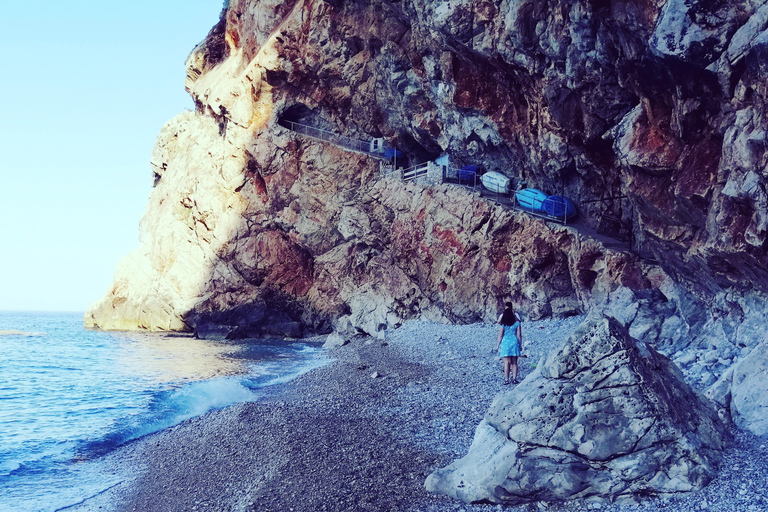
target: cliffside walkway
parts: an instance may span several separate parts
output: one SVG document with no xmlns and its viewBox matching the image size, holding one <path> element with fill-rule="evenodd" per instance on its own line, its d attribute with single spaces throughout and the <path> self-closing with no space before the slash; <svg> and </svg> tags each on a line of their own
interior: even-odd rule
<svg viewBox="0 0 768 512">
<path fill-rule="evenodd" d="M 365 155 L 380 161 L 380 174 L 384 176 L 397 174 L 402 181 L 426 180 L 428 184 L 449 183 L 465 187 L 479 193 L 480 197 L 493 201 L 503 207 L 514 209 L 545 220 L 571 226 L 586 235 L 601 241 L 605 246 L 620 250 L 628 250 L 644 259 L 652 260 L 653 257 L 634 247 L 630 228 L 628 234 L 624 225 L 614 233 L 600 228 L 596 231 L 585 226 L 578 222 L 568 222 L 565 217 L 559 218 L 528 210 L 517 203 L 514 190 L 506 194 L 491 191 L 485 188 L 477 176 L 469 182 L 459 179 L 457 169 L 448 169 L 431 162 L 424 162 L 405 169 L 398 169 L 391 156 L 388 156 L 383 139 L 362 140 L 346 136 L 327 130 L 283 119 L 278 123 L 299 135 L 315 140 L 332 144 L 344 150 Z M 603 202 L 624 199 L 624 196 L 615 198 L 606 198 L 598 200 Z M 455 174 L 457 178 L 450 178 L 447 174 Z"/>
<path fill-rule="evenodd" d="M 399 174 L 402 181 L 413 181 L 427 176 L 434 165 L 432 162 L 424 162 L 405 169 L 398 169 L 396 158 L 400 152 L 393 148 L 388 148 L 382 139 L 362 140 L 342 135 L 335 132 L 288 120 L 282 119 L 279 124 L 299 135 L 315 140 L 328 143 L 347 151 L 365 155 L 380 161 L 380 175 L 386 175 Z"/>
<path fill-rule="evenodd" d="M 307 125 L 283 119 L 278 123 L 299 135 L 312 139 L 332 144 L 347 151 L 363 154 L 384 161 L 390 160 L 386 155 L 382 139 L 361 140 L 346 136 L 330 131 Z"/>
<path fill-rule="evenodd" d="M 578 218 L 570 219 L 551 216 L 543 213 L 532 211 L 522 206 L 517 202 L 515 194 L 517 190 L 511 190 L 507 194 L 492 191 L 484 187 L 478 176 L 473 179 L 465 180 L 460 179 L 453 168 L 451 174 L 457 177 L 445 177 L 443 182 L 461 186 L 477 194 L 482 198 L 493 202 L 505 208 L 513 209 L 544 220 L 550 222 L 555 222 L 572 228 L 586 236 L 598 240 L 604 247 L 619 251 L 627 251 L 650 263 L 656 263 L 656 258 L 634 239 L 631 226 L 624 224 L 619 216 L 608 212 L 613 209 L 613 203 L 628 198 L 625 196 L 607 197 L 581 202 L 586 204 L 599 202 L 603 205 L 604 211 L 597 229 L 590 228 Z"/>
</svg>

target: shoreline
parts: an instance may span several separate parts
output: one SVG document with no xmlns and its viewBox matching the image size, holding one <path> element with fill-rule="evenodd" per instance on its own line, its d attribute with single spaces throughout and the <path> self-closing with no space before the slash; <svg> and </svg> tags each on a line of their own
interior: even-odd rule
<svg viewBox="0 0 768 512">
<path fill-rule="evenodd" d="M 486 512 L 499 509 L 498 505 L 470 505 L 424 490 L 426 475 L 466 454 L 478 425 L 497 392 L 515 387 L 502 385 L 501 367 L 494 352 L 497 326 L 486 324 L 457 326 L 415 321 L 389 332 L 386 341 L 364 338 L 327 352 L 333 361 L 285 383 L 264 389 L 262 399 L 230 406 L 129 443 L 104 458 L 104 468 L 123 481 L 89 500 L 66 509 L 79 512 L 171 511 L 246 511 L 387 510 L 432 512 L 445 511 Z M 553 504 L 535 503 L 503 508 L 512 511 L 547 510 L 674 510 L 768 510 L 768 451 L 765 440 L 737 431 L 734 446 L 727 451 L 719 477 L 704 489 L 680 496 L 650 499 L 636 504 L 615 504 L 579 501 Z M 524 323 L 524 345 L 529 358 L 521 360 L 521 381 L 544 354 L 556 349 L 584 317 Z"/>
</svg>

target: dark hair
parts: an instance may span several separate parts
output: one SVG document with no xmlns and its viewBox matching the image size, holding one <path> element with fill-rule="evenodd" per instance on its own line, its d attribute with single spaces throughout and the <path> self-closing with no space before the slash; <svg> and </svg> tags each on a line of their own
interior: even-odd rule
<svg viewBox="0 0 768 512">
<path fill-rule="evenodd" d="M 517 320 L 512 304 L 513 303 L 507 302 L 505 305 L 505 309 L 502 315 L 500 322 L 501 325 L 508 326 L 514 325 Z"/>
</svg>

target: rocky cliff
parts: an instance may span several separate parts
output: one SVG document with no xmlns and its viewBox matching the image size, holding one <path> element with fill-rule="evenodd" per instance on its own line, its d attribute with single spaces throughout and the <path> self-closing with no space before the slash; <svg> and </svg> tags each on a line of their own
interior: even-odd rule
<svg viewBox="0 0 768 512">
<path fill-rule="evenodd" d="M 339 317 L 370 335 L 414 317 L 457 322 L 492 321 L 502 300 L 510 296 L 526 316 L 565 315 L 601 306 L 631 332 L 673 358 L 693 385 L 712 388 L 724 409 L 741 417 L 730 394 L 735 370 L 766 338 L 763 320 L 768 289 L 766 183 L 768 164 L 765 115 L 768 38 L 768 1 L 618 0 L 286 1 L 231 0 L 216 25 L 188 59 L 186 86 L 197 107 L 174 118 L 162 130 L 152 156 L 155 186 L 141 225 L 141 246 L 120 263 L 112 289 L 86 315 L 86 324 L 102 328 L 190 329 L 204 336 L 233 337 L 267 333 L 297 335 L 309 330 L 329 332 Z M 448 184 L 425 186 L 382 177 L 380 160 L 301 136 L 290 128 L 293 121 L 363 140 L 382 137 L 414 164 L 448 154 L 453 167 L 476 163 L 533 187 L 573 198 L 580 212 L 577 226 L 557 226 L 488 201 L 472 190 Z M 631 244 L 611 243 L 593 233 L 607 231 L 630 235 Z"/>
</svg>

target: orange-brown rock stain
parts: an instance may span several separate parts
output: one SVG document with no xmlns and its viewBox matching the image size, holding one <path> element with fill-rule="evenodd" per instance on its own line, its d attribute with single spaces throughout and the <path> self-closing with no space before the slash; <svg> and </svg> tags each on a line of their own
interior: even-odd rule
<svg viewBox="0 0 768 512">
<path fill-rule="evenodd" d="M 456 89 L 453 100 L 458 107 L 478 109 L 485 113 L 498 124 L 500 134 L 510 141 L 514 140 L 517 134 L 528 126 L 528 104 L 526 98 L 531 98 L 535 96 L 521 80 L 504 65 L 498 62 L 499 67 L 494 68 L 491 63 L 486 62 L 482 65 L 460 57 L 454 54 L 451 63 L 452 75 L 456 82 Z"/>
<path fill-rule="evenodd" d="M 511 258 L 505 256 L 494 262 L 494 268 L 497 272 L 504 273 L 508 273 L 512 268 L 512 263 Z"/>
<path fill-rule="evenodd" d="M 245 183 L 236 191 L 246 194 L 253 207 L 253 201 L 256 200 L 262 206 L 266 205 L 270 199 L 264 179 L 257 170 L 248 170 L 245 174 Z M 250 186 L 250 190 L 242 191 L 245 187 Z"/>
<path fill-rule="evenodd" d="M 313 260 L 307 252 L 287 238 L 283 232 L 272 230 L 260 233 L 257 237 L 253 248 L 256 262 L 256 269 L 262 273 L 264 281 L 275 287 L 295 296 L 302 296 L 306 294 L 312 285 L 313 267 Z"/>
<path fill-rule="evenodd" d="M 434 225 L 432 229 L 431 236 L 445 243 L 439 245 L 443 252 L 453 252 L 460 256 L 463 256 L 465 252 L 465 248 L 463 244 L 452 230 L 443 228 L 442 226 Z"/>
</svg>

